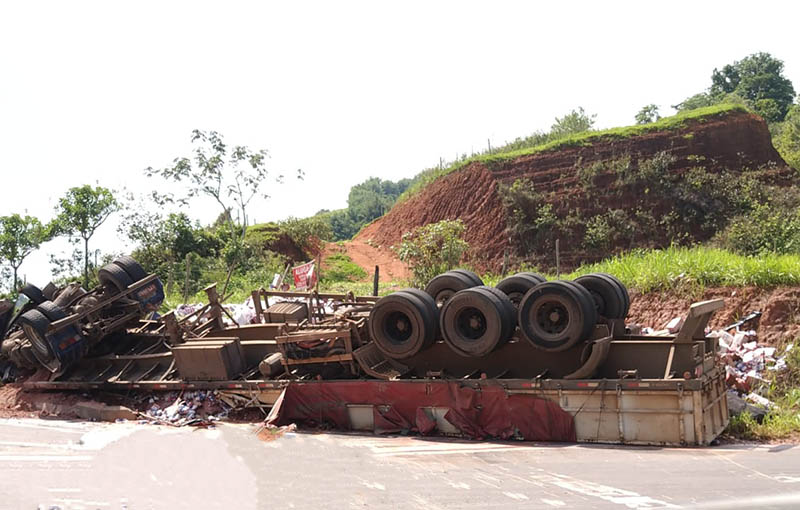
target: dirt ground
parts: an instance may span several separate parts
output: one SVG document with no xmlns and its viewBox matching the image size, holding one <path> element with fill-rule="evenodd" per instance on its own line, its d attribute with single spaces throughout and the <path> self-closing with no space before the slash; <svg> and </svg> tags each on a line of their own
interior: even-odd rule
<svg viewBox="0 0 800 510">
<path fill-rule="evenodd" d="M 380 267 L 379 276 L 380 282 L 389 282 L 409 278 L 411 274 L 407 266 L 397 258 L 395 254 L 387 247 L 378 247 L 360 239 L 341 243 L 327 243 L 323 253 L 323 271 L 325 263 L 325 258 L 335 253 L 345 253 L 358 265 L 368 273 L 371 280 L 375 265 Z"/>
</svg>

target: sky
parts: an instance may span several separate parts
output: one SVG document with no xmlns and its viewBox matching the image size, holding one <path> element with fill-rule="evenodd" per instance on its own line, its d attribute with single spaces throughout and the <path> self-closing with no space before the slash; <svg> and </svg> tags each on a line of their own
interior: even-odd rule
<svg viewBox="0 0 800 510">
<path fill-rule="evenodd" d="M 229 144 L 269 150 L 271 176 L 286 175 L 285 183 L 265 182 L 270 198 L 252 203 L 249 216 L 259 222 L 312 215 L 319 210 L 345 207 L 350 187 L 372 176 L 394 180 L 405 178 L 439 162 L 549 128 L 555 118 L 579 106 L 596 115 L 596 128 L 630 125 L 640 107 L 655 102 L 663 115 L 674 112 L 669 106 L 709 87 L 712 70 L 762 50 L 785 62 L 785 74 L 800 91 L 800 46 L 797 35 L 798 2 L 600 2 L 432 1 L 376 2 L 320 2 L 110 2 L 54 1 L 0 2 L 0 173 L 3 183 L 0 216 L 17 212 L 51 220 L 57 200 L 70 187 L 89 184 L 140 193 L 169 189 L 162 181 L 144 176 L 143 168 L 167 166 L 175 157 L 190 155 L 192 129 L 218 130 Z M 49 242 L 25 261 L 20 274 L 42 286 L 50 279 L 49 253 L 62 253 L 68 246 L 63 239 Z M 112 219 L 99 230 L 90 247 L 113 253 L 131 249 Z M 221 211 L 212 202 L 196 201 L 183 210 L 203 223 L 212 221 Z M 306 174 L 303 182 L 290 178 L 299 168 Z"/>
</svg>

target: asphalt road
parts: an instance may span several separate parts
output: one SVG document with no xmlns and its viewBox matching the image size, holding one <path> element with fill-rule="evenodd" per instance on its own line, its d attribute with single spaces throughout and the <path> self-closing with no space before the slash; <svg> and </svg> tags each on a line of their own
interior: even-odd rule
<svg viewBox="0 0 800 510">
<path fill-rule="evenodd" d="M 0 421 L 0 509 L 139 509 L 396 508 L 435 510 L 445 508 L 582 508 L 605 509 L 700 508 L 800 508 L 800 447 L 791 445 L 769 446 L 725 446 L 691 449 L 459 441 L 410 437 L 383 437 L 337 434 L 290 433 L 270 441 L 258 440 L 251 425 L 223 425 L 213 430 L 174 429 L 132 423 L 106 424 L 29 419 Z"/>
</svg>

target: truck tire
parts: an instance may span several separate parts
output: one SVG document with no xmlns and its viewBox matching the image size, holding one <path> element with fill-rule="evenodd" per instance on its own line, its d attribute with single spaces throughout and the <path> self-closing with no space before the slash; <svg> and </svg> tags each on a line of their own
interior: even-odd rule
<svg viewBox="0 0 800 510">
<path fill-rule="evenodd" d="M 532 346 L 545 351 L 556 352 L 566 350 L 589 337 L 596 321 L 596 312 L 589 296 L 583 293 L 575 283 L 563 281 L 552 281 L 539 284 L 528 292 L 523 298 L 519 306 L 518 321 L 522 335 Z"/>
<path fill-rule="evenodd" d="M 113 263 L 121 267 L 130 277 L 133 282 L 137 282 L 147 277 L 148 273 L 144 269 L 136 260 L 129 256 L 120 256 L 113 261 Z"/>
<path fill-rule="evenodd" d="M 519 275 L 524 275 L 529 276 L 535 279 L 541 283 L 548 281 L 545 277 L 538 273 L 532 272 L 520 272 Z"/>
<path fill-rule="evenodd" d="M 462 290 L 477 286 L 473 279 L 461 273 L 447 272 L 433 278 L 424 289 L 434 300 L 438 307 L 442 307 L 454 294 Z"/>
<path fill-rule="evenodd" d="M 624 298 L 625 303 L 623 315 L 619 318 L 623 318 L 627 317 L 630 307 L 630 296 L 626 287 L 616 276 L 606 273 L 595 273 L 595 274 L 604 276 L 610 279 L 617 285 L 621 292 Z"/>
<path fill-rule="evenodd" d="M 369 333 L 379 350 L 392 359 L 404 359 L 416 354 L 435 340 L 435 325 L 427 307 L 422 300 L 411 294 L 398 292 L 384 297 L 377 301 L 370 313 L 368 324 Z"/>
<path fill-rule="evenodd" d="M 434 340 L 439 337 L 439 309 L 436 305 L 436 303 L 430 295 L 419 289 L 408 288 L 398 292 L 412 295 L 421 300 L 424 306 L 425 310 L 427 310 L 430 320 L 434 322 Z"/>
<path fill-rule="evenodd" d="M 102 285 L 114 294 L 124 291 L 127 287 L 133 283 L 132 278 L 118 265 L 113 263 L 105 266 L 98 271 L 98 279 Z"/>
<path fill-rule="evenodd" d="M 478 287 L 478 288 L 485 292 L 488 292 L 495 296 L 499 301 L 504 318 L 505 331 L 504 330 L 502 343 L 505 343 L 513 334 L 517 325 L 517 310 L 512 301 L 501 291 L 493 287 L 486 286 Z"/>
<path fill-rule="evenodd" d="M 482 280 L 475 272 L 464 269 L 454 269 L 447 272 L 452 273 L 456 273 L 461 274 L 468 277 L 476 286 L 482 286 L 485 284 Z"/>
<path fill-rule="evenodd" d="M 43 314 L 49 321 L 51 323 L 55 322 L 68 316 L 67 314 L 62 308 L 51 301 L 46 301 L 37 306 L 37 310 Z"/>
<path fill-rule="evenodd" d="M 480 357 L 488 354 L 507 340 L 507 327 L 501 301 L 496 295 L 480 287 L 475 287 L 462 290 L 453 295 L 443 306 L 440 316 L 440 325 L 443 337 L 448 346 L 459 355 L 467 357 Z"/>
<path fill-rule="evenodd" d="M 25 334 L 33 348 L 39 359 L 39 355 L 49 357 L 53 357 L 53 353 L 46 336 L 48 330 L 50 326 L 51 322 L 43 312 L 37 309 L 33 309 L 26 312 L 20 317 L 19 322 Z"/>
<path fill-rule="evenodd" d="M 31 284 L 26 284 L 20 289 L 19 293 L 24 295 L 30 299 L 30 301 L 36 305 L 43 303 L 46 299 L 41 289 Z"/>
<path fill-rule="evenodd" d="M 616 282 L 602 274 L 587 274 L 575 279 L 574 283 L 580 285 L 590 292 L 598 315 L 610 319 L 622 319 L 625 315 L 625 297 Z"/>
<path fill-rule="evenodd" d="M 540 283 L 547 281 L 542 278 L 540 279 L 535 278 L 533 273 L 518 273 L 502 280 L 497 284 L 496 288 L 505 294 L 511 301 L 517 310 L 522 298 L 528 291 Z"/>
</svg>

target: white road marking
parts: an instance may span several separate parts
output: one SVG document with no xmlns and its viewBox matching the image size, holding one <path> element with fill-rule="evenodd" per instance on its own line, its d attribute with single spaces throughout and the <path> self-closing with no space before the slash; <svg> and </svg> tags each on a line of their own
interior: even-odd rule
<svg viewBox="0 0 800 510">
<path fill-rule="evenodd" d="M 526 495 L 521 493 L 507 492 L 503 492 L 504 495 L 512 499 L 520 501 L 526 500 L 530 499 Z"/>
<path fill-rule="evenodd" d="M 715 456 L 732 464 L 746 471 L 749 471 L 757 475 L 773 481 L 776 480 L 772 477 L 752 468 L 746 466 L 729 458 L 725 455 L 721 454 L 716 454 L 715 452 Z"/>
<path fill-rule="evenodd" d="M 0 455 L 0 461 L 7 462 L 15 462 L 19 461 L 28 462 L 65 462 L 88 461 L 92 460 L 93 456 L 79 455 L 73 455 L 75 456 L 65 455 L 61 456 L 57 455 Z"/>
<path fill-rule="evenodd" d="M 774 479 L 782 483 L 800 483 L 800 476 L 780 475 L 776 475 Z"/>
<path fill-rule="evenodd" d="M 476 480 L 488 486 L 498 489 L 501 487 L 502 483 L 500 479 L 487 475 L 483 473 L 477 473 L 472 477 Z"/>
<path fill-rule="evenodd" d="M 692 503 L 691 509 L 720 509 L 741 508 L 745 509 L 760 508 L 768 506 L 775 506 L 779 505 L 788 508 L 796 508 L 800 507 L 800 493 L 796 492 L 792 493 L 751 497 L 737 497 L 733 499 L 720 500 L 702 503 Z"/>
<path fill-rule="evenodd" d="M 62 444 L 40 443 L 33 442 L 11 441 L 0 441 L 0 446 L 7 446 L 29 448 L 35 448 L 58 449 L 73 449 L 73 445 L 69 444 Z"/>
<path fill-rule="evenodd" d="M 532 479 L 540 481 L 586 496 L 597 498 L 633 509 L 674 508 L 680 508 L 675 505 L 630 491 L 583 480 L 559 474 L 533 474 Z"/>
<path fill-rule="evenodd" d="M 60 421 L 56 423 L 52 423 L 39 419 L 0 419 L 0 427 L 15 427 L 22 428 L 41 429 L 69 433 L 85 433 L 90 427 L 84 424 L 64 422 Z"/>
<path fill-rule="evenodd" d="M 469 490 L 471 486 L 463 482 L 459 482 L 447 481 L 448 485 L 452 487 L 452 488 L 463 489 Z"/>
<path fill-rule="evenodd" d="M 360 483 L 366 487 L 371 489 L 375 489 L 383 491 L 387 490 L 386 489 L 386 487 L 382 484 L 375 482 L 374 483 L 363 480 Z"/>
<path fill-rule="evenodd" d="M 542 503 L 555 507 L 562 507 L 566 506 L 566 502 L 560 500 L 544 499 L 545 498 L 541 499 Z"/>
</svg>

